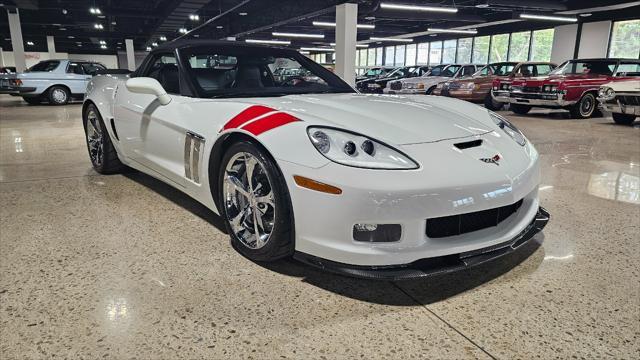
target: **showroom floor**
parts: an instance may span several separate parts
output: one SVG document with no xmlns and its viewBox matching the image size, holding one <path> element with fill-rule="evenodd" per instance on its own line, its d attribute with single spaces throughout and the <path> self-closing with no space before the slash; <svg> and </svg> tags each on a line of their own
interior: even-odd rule
<svg viewBox="0 0 640 360">
<path fill-rule="evenodd" d="M 411 282 L 392 283 L 364 281 L 322 273 L 289 261 L 262 267 L 243 258 L 230 247 L 220 221 L 212 212 L 166 185 L 138 172 L 104 177 L 92 171 L 84 143 L 79 104 L 60 107 L 26 105 L 20 98 L 0 96 L 0 353 L 1 359 L 66 357 L 166 359 L 171 358 L 417 358 L 448 359 L 477 358 L 637 358 L 640 351 L 640 250 L 640 127 L 615 126 L 610 119 L 570 120 L 558 112 L 537 111 L 523 118 L 504 112 L 536 145 L 542 157 L 541 202 L 553 216 L 542 238 L 505 262 L 483 266 L 472 271 Z"/>
</svg>

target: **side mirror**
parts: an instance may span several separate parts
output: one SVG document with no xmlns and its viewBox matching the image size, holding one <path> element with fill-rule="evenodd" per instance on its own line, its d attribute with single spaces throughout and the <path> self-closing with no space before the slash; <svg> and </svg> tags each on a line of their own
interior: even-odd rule
<svg viewBox="0 0 640 360">
<path fill-rule="evenodd" d="M 126 81 L 125 85 L 130 92 L 134 93 L 155 95 L 161 105 L 168 105 L 171 101 L 171 97 L 167 93 L 162 86 L 156 79 L 148 77 L 137 77 L 135 78 L 131 78 Z"/>
</svg>

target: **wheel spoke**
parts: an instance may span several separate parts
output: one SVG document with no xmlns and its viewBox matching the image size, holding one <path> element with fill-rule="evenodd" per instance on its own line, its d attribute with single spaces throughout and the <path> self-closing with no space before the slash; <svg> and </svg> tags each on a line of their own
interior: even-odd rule
<svg viewBox="0 0 640 360">
<path fill-rule="evenodd" d="M 268 194 L 263 196 L 260 196 L 256 197 L 256 202 L 259 204 L 264 204 L 268 205 L 272 207 L 275 207 L 273 192 L 272 191 Z"/>
<path fill-rule="evenodd" d="M 243 185 L 241 180 L 235 176 L 231 175 L 227 175 L 226 179 L 229 185 L 235 190 L 243 196 L 248 199 L 249 199 L 250 195 L 249 191 L 246 190 Z"/>
<path fill-rule="evenodd" d="M 244 156 L 245 164 L 245 174 L 248 182 L 249 190 L 252 194 L 253 192 L 253 173 L 254 173 L 257 162 L 257 161 L 252 155 L 248 154 L 245 153 L 245 158 Z"/>
</svg>

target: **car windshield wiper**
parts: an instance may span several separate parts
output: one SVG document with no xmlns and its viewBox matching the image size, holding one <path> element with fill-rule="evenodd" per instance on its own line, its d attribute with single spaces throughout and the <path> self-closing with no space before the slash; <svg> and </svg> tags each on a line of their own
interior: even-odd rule
<svg viewBox="0 0 640 360">
<path fill-rule="evenodd" d="M 246 92 L 233 92 L 235 93 L 230 93 L 214 95 L 209 98 L 227 98 L 248 97 L 279 97 L 288 95 L 292 95 L 289 93 L 266 93 Z"/>
</svg>

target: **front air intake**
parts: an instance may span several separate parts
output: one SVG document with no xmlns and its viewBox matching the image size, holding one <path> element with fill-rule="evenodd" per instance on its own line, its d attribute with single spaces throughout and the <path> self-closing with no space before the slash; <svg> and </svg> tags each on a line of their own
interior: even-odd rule
<svg viewBox="0 0 640 360">
<path fill-rule="evenodd" d="M 429 238 L 441 238 L 459 235 L 491 227 L 496 226 L 513 214 L 522 206 L 523 199 L 513 204 L 497 208 L 457 215 L 427 219 L 426 234 Z"/>
</svg>

